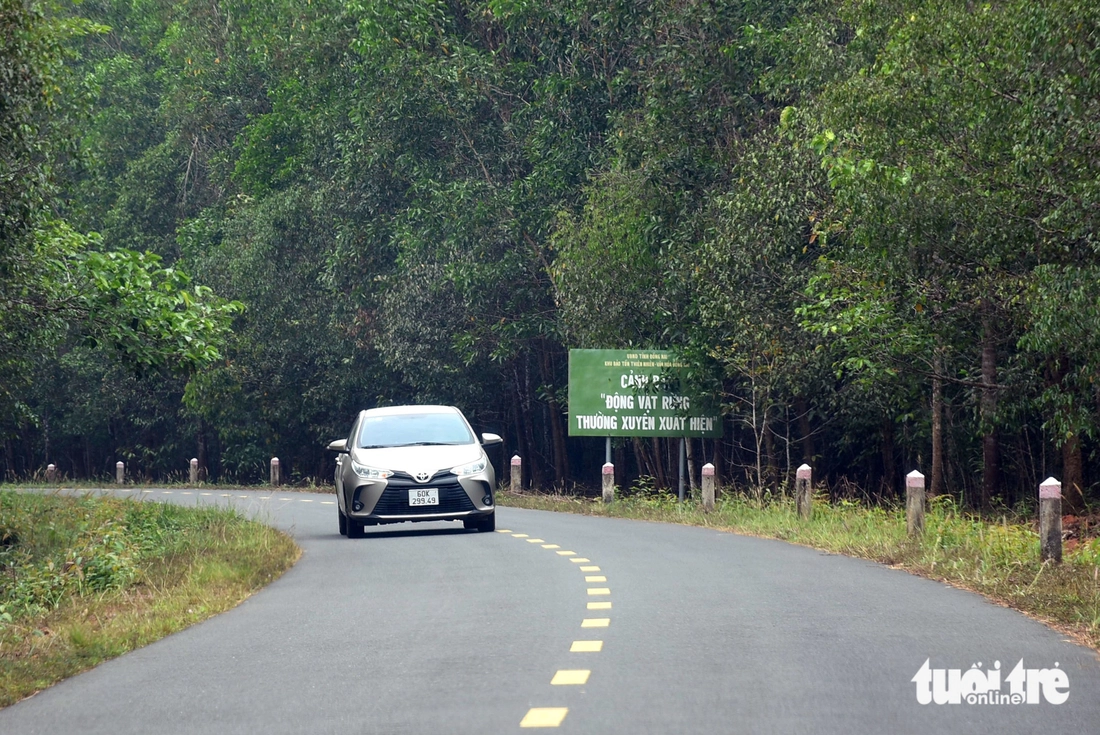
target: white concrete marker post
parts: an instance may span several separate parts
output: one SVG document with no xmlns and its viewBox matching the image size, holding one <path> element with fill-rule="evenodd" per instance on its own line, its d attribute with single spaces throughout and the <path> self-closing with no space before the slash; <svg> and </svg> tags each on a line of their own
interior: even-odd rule
<svg viewBox="0 0 1100 735">
<path fill-rule="evenodd" d="M 270 483 L 272 487 L 277 487 L 281 485 L 281 472 L 280 461 L 278 457 L 273 457 L 270 461 Z"/>
<path fill-rule="evenodd" d="M 46 472 L 46 477 L 47 483 L 51 484 L 56 482 L 57 476 L 56 467 L 53 463 L 47 465 Z"/>
<path fill-rule="evenodd" d="M 123 484 L 125 479 L 125 465 L 123 461 L 116 461 L 116 484 Z"/>
<path fill-rule="evenodd" d="M 1062 544 L 1061 483 L 1051 476 L 1039 486 L 1039 509 L 1041 560 L 1045 561 L 1052 560 L 1057 564 L 1062 562 Z"/>
<path fill-rule="evenodd" d="M 918 471 L 914 470 L 906 476 L 906 506 L 907 532 L 910 537 L 923 533 L 925 510 L 925 476 Z"/>
<path fill-rule="evenodd" d="M 611 503 L 614 499 L 614 465 L 609 462 L 602 465 L 602 498 L 604 503 Z"/>
<path fill-rule="evenodd" d="M 515 455 L 511 458 L 510 465 L 510 485 L 509 489 L 514 492 L 519 492 L 522 488 L 522 460 L 519 455 Z"/>
<path fill-rule="evenodd" d="M 812 469 L 809 465 L 804 463 L 796 471 L 796 505 L 798 516 L 803 520 L 810 520 L 812 516 Z"/>
<path fill-rule="evenodd" d="M 192 486 L 198 484 L 198 462 L 197 458 L 192 458 L 189 463 L 189 481 Z"/>
<path fill-rule="evenodd" d="M 715 504 L 715 497 L 716 481 L 715 466 L 711 463 L 707 463 L 701 469 L 701 486 L 703 509 L 707 512 L 713 511 Z"/>
</svg>

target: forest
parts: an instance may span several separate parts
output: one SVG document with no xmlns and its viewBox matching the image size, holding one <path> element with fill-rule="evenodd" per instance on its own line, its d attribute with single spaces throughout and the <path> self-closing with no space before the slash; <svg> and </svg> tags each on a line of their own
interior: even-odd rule
<svg viewBox="0 0 1100 735">
<path fill-rule="evenodd" d="M 210 481 L 259 482 L 272 455 L 295 483 L 331 479 L 326 443 L 345 434 L 358 409 L 391 403 L 437 402 L 461 406 L 476 428 L 505 436 L 504 452 L 524 457 L 525 483 L 536 489 L 596 487 L 604 442 L 567 436 L 566 360 L 569 348 L 676 349 L 688 364 L 691 392 L 718 399 L 725 424 L 723 439 L 692 441 L 693 467 L 713 461 L 727 486 L 784 490 L 798 465 L 808 461 L 834 497 L 890 502 L 914 468 L 928 475 L 929 488 L 979 510 L 1032 503 L 1043 478 L 1059 477 L 1068 511 L 1082 510 L 1100 484 L 1100 5 L 1084 0 L 540 0 L 0 0 L 0 471 L 9 479 L 40 477 L 49 462 L 70 478 L 107 477 L 120 459 L 140 478 L 177 479 L 195 456 Z M 676 440 L 631 440 L 614 445 L 621 484 L 660 488 L 675 482 Z"/>
</svg>

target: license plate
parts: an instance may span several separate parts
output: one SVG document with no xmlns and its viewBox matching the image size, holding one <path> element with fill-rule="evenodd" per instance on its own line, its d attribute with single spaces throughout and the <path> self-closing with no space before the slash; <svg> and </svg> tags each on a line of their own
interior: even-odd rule
<svg viewBox="0 0 1100 735">
<path fill-rule="evenodd" d="M 409 506 L 435 506 L 439 504 L 438 493 L 438 489 L 434 488 L 409 489 Z"/>
</svg>

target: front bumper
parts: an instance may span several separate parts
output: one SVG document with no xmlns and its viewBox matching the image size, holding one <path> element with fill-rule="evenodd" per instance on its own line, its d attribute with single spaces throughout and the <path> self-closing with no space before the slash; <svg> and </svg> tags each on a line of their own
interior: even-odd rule
<svg viewBox="0 0 1100 735">
<path fill-rule="evenodd" d="M 402 473 L 397 473 L 385 480 L 361 480 L 354 486 L 345 485 L 347 496 L 344 503 L 348 517 L 367 522 L 390 523 L 415 521 L 451 520 L 487 516 L 495 509 L 491 477 L 486 471 L 466 477 L 458 477 L 452 473 L 439 473 L 427 482 L 421 483 Z M 439 505 L 431 506 L 409 506 L 409 490 L 435 488 L 438 492 Z"/>
</svg>

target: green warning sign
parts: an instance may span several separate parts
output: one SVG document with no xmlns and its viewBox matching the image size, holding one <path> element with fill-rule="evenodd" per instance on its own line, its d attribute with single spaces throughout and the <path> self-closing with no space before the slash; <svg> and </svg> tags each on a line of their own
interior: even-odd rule
<svg viewBox="0 0 1100 735">
<path fill-rule="evenodd" d="M 590 350 L 574 349 L 569 352 L 569 436 L 674 437 L 721 437 L 722 429 L 720 418 L 713 407 L 680 393 L 680 381 L 676 373 L 685 367 L 671 350 Z"/>
</svg>

